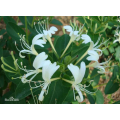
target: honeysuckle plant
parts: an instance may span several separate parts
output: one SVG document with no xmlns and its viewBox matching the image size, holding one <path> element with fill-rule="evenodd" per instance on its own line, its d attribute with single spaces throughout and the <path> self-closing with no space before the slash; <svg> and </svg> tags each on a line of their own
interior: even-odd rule
<svg viewBox="0 0 120 120">
<path fill-rule="evenodd" d="M 31 24 L 26 21 L 25 26 L 25 32 L 19 27 L 13 23 L 9 23 L 9 26 L 7 26 L 8 33 L 10 34 L 12 39 L 12 43 L 15 43 L 14 47 L 10 53 L 10 56 L 6 57 L 3 55 L 1 56 L 2 66 L 1 64 L 2 69 L 5 73 L 5 74 L 12 84 L 16 86 L 15 91 L 12 95 L 20 100 L 20 101 L 25 100 L 29 103 L 39 104 L 57 104 L 84 103 L 85 100 L 88 99 L 90 103 L 104 103 L 102 92 L 98 89 L 98 85 L 99 81 L 101 75 L 105 75 L 107 73 L 106 68 L 111 68 L 110 64 L 112 56 L 109 60 L 104 61 L 100 61 L 101 57 L 103 57 L 104 50 L 106 50 L 109 46 L 105 46 L 108 41 L 108 38 L 102 38 L 104 30 L 105 32 L 107 25 L 106 23 L 101 27 L 99 23 L 99 29 L 97 26 L 97 21 L 94 27 L 92 29 L 88 22 L 90 20 L 85 17 L 82 21 L 84 20 L 84 23 L 80 22 L 79 17 L 77 22 L 76 18 L 73 23 L 70 20 L 70 24 L 64 26 L 59 22 L 54 19 L 51 22 L 48 18 L 37 20 L 33 20 Z M 16 37 L 13 36 L 8 28 L 12 27 L 13 24 L 14 28 L 18 28 L 16 33 Z M 63 35 L 61 36 L 55 33 L 59 30 L 58 29 L 56 23 L 60 25 L 63 29 Z M 117 31 L 114 35 L 119 36 Z M 91 25 L 93 22 L 91 19 Z M 21 20 L 22 22 L 22 18 L 20 16 Z M 93 31 L 94 35 L 91 33 Z M 98 19 L 101 21 L 101 18 Z M 90 70 L 94 68 L 94 70 Z"/>
</svg>

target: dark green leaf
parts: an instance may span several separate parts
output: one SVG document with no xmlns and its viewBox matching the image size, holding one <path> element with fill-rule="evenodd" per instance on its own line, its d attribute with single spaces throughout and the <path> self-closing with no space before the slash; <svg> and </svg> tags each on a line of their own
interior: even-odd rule
<svg viewBox="0 0 120 120">
<path fill-rule="evenodd" d="M 16 23 L 16 22 L 12 17 L 8 16 L 3 16 L 4 21 L 7 25 L 9 21 L 10 22 L 17 24 Z"/>
<path fill-rule="evenodd" d="M 97 90 L 96 95 L 96 103 L 99 104 L 103 104 L 104 102 L 104 98 L 102 92 L 99 90 Z"/>
<path fill-rule="evenodd" d="M 51 22 L 51 24 L 59 25 L 63 25 L 59 20 L 55 19 L 54 18 Z"/>
</svg>

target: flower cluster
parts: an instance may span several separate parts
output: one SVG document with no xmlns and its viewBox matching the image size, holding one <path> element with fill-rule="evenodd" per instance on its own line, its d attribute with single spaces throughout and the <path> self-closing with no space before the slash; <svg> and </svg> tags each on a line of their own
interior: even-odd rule
<svg viewBox="0 0 120 120">
<path fill-rule="evenodd" d="M 57 30 L 59 30 L 57 28 L 53 26 L 49 28 L 48 20 L 44 20 L 46 21 L 40 21 L 37 23 L 38 27 L 38 29 L 34 23 L 34 25 L 37 33 L 38 33 L 32 40 L 32 45 L 30 46 L 26 43 L 24 34 L 23 37 L 21 34 L 20 39 L 21 45 L 23 49 L 24 50 L 19 50 L 16 45 L 16 47 L 19 51 L 19 54 L 21 58 L 25 58 L 26 57 L 22 55 L 23 53 L 35 55 L 36 56 L 33 62 L 33 64 L 34 70 L 27 70 L 21 63 L 21 66 L 17 64 L 17 65 L 19 68 L 20 69 L 26 72 L 26 74 L 20 77 L 22 82 L 25 84 L 28 83 L 33 82 L 33 80 L 36 76 L 38 74 L 42 72 L 42 77 L 44 81 L 39 81 L 40 85 L 33 88 L 43 87 L 42 88 L 41 92 L 39 95 L 38 99 L 42 102 L 44 98 L 44 94 L 48 92 L 49 86 L 51 82 L 57 80 L 61 78 L 63 80 L 71 84 L 73 89 L 74 96 L 74 99 L 76 99 L 80 102 L 84 101 L 83 100 L 83 96 L 81 91 L 84 91 L 89 94 L 91 94 L 93 93 L 84 88 L 89 87 L 81 84 L 81 83 L 84 77 L 86 70 L 86 68 L 91 67 L 97 68 L 99 70 L 98 73 L 105 73 L 105 66 L 104 65 L 109 62 L 107 61 L 108 62 L 99 63 L 99 58 L 102 54 L 102 50 L 98 48 L 102 45 L 98 45 L 98 44 L 100 40 L 100 36 L 96 43 L 93 42 L 89 36 L 90 35 L 84 34 L 82 34 L 84 26 L 79 26 L 75 24 L 71 24 L 70 26 L 64 26 L 64 29 L 68 32 L 70 32 L 69 37 L 70 35 L 70 39 L 68 44 L 60 57 L 58 55 L 53 44 L 51 38 L 53 33 L 54 35 Z M 48 59 L 48 55 L 44 52 L 38 53 L 37 52 L 35 49 L 34 45 L 37 45 L 41 47 L 44 47 L 44 43 L 45 45 L 47 41 L 49 42 L 52 48 L 54 53 L 58 58 L 62 58 L 72 42 L 79 41 L 82 39 L 83 40 L 82 44 L 85 44 L 90 43 L 90 45 L 88 49 L 83 55 L 81 58 L 79 58 L 75 64 L 70 63 L 67 67 L 71 72 L 74 78 L 74 80 L 68 80 L 60 77 L 56 78 L 52 78 L 53 74 L 59 69 L 60 65 L 56 65 L 58 64 L 56 62 L 52 63 L 51 62 L 50 60 L 46 60 Z M 81 62 L 80 61 L 87 55 L 89 55 L 86 59 L 93 62 L 92 64 L 86 65 L 84 61 Z M 79 96 L 75 97 L 75 92 L 74 90 L 76 90 Z M 79 67 L 76 65 L 80 62 L 80 67 Z M 31 76 L 33 76 L 29 79 L 27 79 Z M 17 59 L 16 62 L 17 63 Z"/>
</svg>

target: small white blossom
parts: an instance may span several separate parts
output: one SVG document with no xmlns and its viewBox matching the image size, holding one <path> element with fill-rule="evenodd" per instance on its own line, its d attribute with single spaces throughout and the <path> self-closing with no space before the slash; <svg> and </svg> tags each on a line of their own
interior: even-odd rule
<svg viewBox="0 0 120 120">
<path fill-rule="evenodd" d="M 49 61 L 51 60 L 47 60 L 47 62 L 46 60 L 43 66 L 42 73 L 42 77 L 44 81 L 42 90 L 40 94 L 38 99 L 41 101 L 43 101 L 44 97 L 44 93 L 48 93 L 48 89 L 46 89 L 50 87 L 49 86 L 51 82 L 51 78 L 56 71 L 57 71 L 60 66 L 55 64 L 57 63 L 55 61 L 53 64 Z"/>
<path fill-rule="evenodd" d="M 87 93 L 91 94 L 91 92 L 90 92 L 84 88 L 84 87 L 81 83 L 85 74 L 86 68 L 86 66 L 84 62 L 81 62 L 80 69 L 78 69 L 80 68 L 72 64 L 68 65 L 68 69 L 70 70 L 74 77 L 74 80 L 76 81 L 72 81 L 73 93 L 74 91 L 74 89 L 78 92 L 79 96 L 79 102 L 82 102 L 83 100 L 83 96 L 81 91 L 85 91 Z M 75 98 L 75 92 L 74 94 L 74 100 Z"/>
<path fill-rule="evenodd" d="M 17 64 L 20 69 L 28 73 L 26 74 L 23 76 L 22 75 L 21 81 L 24 83 L 28 82 L 33 80 L 36 75 L 40 72 L 43 72 L 38 68 L 41 68 L 46 60 L 48 56 L 48 55 L 45 54 L 45 52 L 41 52 L 43 53 L 38 54 L 34 60 L 33 63 L 33 68 L 34 66 L 35 70 L 27 70 L 27 69 L 22 67 L 22 68 Z M 30 76 L 33 75 L 30 79 L 31 80 L 27 80 L 27 78 Z"/>
<path fill-rule="evenodd" d="M 15 45 L 18 51 L 19 51 L 19 55 L 21 58 L 25 58 L 26 57 L 21 54 L 22 53 L 23 53 L 29 54 L 38 55 L 37 51 L 35 50 L 34 45 L 38 45 L 42 47 L 45 47 L 42 45 L 46 43 L 41 39 L 37 39 L 39 38 L 36 36 L 34 37 L 32 41 L 32 45 L 30 46 L 26 43 L 25 39 L 25 35 L 22 36 L 21 34 L 20 36 L 21 40 L 20 38 L 21 46 L 23 49 L 24 50 L 19 50 L 17 47 L 16 43 L 15 41 Z"/>
<path fill-rule="evenodd" d="M 115 35 L 114 36 L 118 39 L 114 40 L 113 44 L 114 43 L 119 42 L 120 44 L 120 31 L 116 30 L 115 33 Z"/>
</svg>

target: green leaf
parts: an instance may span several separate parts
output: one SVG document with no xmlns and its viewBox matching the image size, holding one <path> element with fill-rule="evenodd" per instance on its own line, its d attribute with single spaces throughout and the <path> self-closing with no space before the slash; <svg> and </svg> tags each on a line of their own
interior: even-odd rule
<svg viewBox="0 0 120 120">
<path fill-rule="evenodd" d="M 96 86 L 99 82 L 100 78 L 100 73 L 99 75 L 97 71 L 99 71 L 94 68 L 94 70 L 92 72 L 91 76 L 91 80 L 95 80 L 92 82 L 92 86 Z"/>
<path fill-rule="evenodd" d="M 120 104 L 120 100 L 113 103 L 114 104 Z"/>
<path fill-rule="evenodd" d="M 3 55 L 3 50 L 0 46 L 0 59 Z"/>
<path fill-rule="evenodd" d="M 19 26 L 18 26 L 15 24 L 11 22 L 9 22 L 6 27 L 7 31 L 8 34 L 15 40 L 19 40 L 20 38 L 18 34 L 18 32 L 21 36 L 21 34 L 24 35 L 25 35 L 24 29 L 23 31 Z"/>
<path fill-rule="evenodd" d="M 99 90 L 97 90 L 96 95 L 96 103 L 99 104 L 103 104 L 104 102 L 104 98 L 102 92 Z"/>
<path fill-rule="evenodd" d="M 69 35 L 66 34 L 62 36 L 57 39 L 55 46 L 55 48 L 59 56 L 61 55 L 63 51 L 66 47 L 70 39 Z M 69 45 L 69 49 L 67 50 L 68 52 L 71 47 Z M 67 52 L 66 51 L 66 53 L 67 53 Z"/>
<path fill-rule="evenodd" d="M 113 74 L 111 78 L 107 84 L 105 88 L 105 94 L 111 94 L 115 92 L 119 89 L 119 83 L 114 82 L 116 79 L 119 72 L 119 67 L 117 66 L 115 66 L 113 72 Z"/>
<path fill-rule="evenodd" d="M 0 87 L 1 89 L 4 85 L 4 76 L 0 75 Z"/>
<path fill-rule="evenodd" d="M 3 29 L 0 31 L 0 35 L 3 35 L 6 31 L 7 30 Z"/>
<path fill-rule="evenodd" d="M 104 55 L 108 56 L 109 54 L 109 52 L 106 48 L 103 52 Z"/>
<path fill-rule="evenodd" d="M 87 93 L 87 97 L 89 101 L 91 104 L 95 104 L 95 100 L 92 95 L 88 94 Z"/>
<path fill-rule="evenodd" d="M 30 88 L 29 83 L 24 84 L 21 82 L 20 82 L 17 87 L 15 93 L 15 97 L 19 99 L 20 100 L 26 97 L 31 94 L 31 92 Z M 42 88 L 37 88 L 32 90 L 33 93 L 37 91 L 40 91 L 41 89 Z"/>
<path fill-rule="evenodd" d="M 114 50 L 116 51 L 115 55 L 115 59 L 120 61 L 120 46 L 119 46 Z"/>
<path fill-rule="evenodd" d="M 16 24 L 16 22 L 12 17 L 8 16 L 3 16 L 3 19 L 6 24 L 8 24 L 8 22 L 11 22 Z"/>
<path fill-rule="evenodd" d="M 59 26 L 63 25 L 59 20 L 55 19 L 54 18 L 51 22 L 51 24 L 57 25 L 61 25 Z"/>
<path fill-rule="evenodd" d="M 68 93 L 70 89 L 70 87 L 66 87 L 62 85 L 62 80 L 59 80 L 55 81 L 51 83 L 49 88 L 48 95 L 46 95 L 44 100 L 43 103 L 46 104 L 56 104 L 54 103 L 59 104 L 63 103 L 63 102 L 68 94 Z"/>
<path fill-rule="evenodd" d="M 110 53 L 114 53 L 115 51 L 113 46 L 111 46 L 107 49 L 109 49 Z"/>
</svg>

